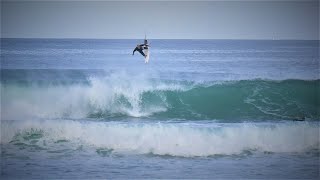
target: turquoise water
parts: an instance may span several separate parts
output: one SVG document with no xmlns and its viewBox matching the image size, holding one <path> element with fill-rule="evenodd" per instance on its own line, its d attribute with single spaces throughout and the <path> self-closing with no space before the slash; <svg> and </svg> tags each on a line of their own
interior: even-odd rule
<svg viewBox="0 0 320 180">
<path fill-rule="evenodd" d="M 273 41 L 217 40 L 150 40 L 150 63 L 145 65 L 142 55 L 131 55 L 133 48 L 140 40 L 92 40 L 70 39 L 1 39 L 1 176 L 5 178 L 282 178 L 319 178 L 319 93 L 319 41 Z"/>
</svg>

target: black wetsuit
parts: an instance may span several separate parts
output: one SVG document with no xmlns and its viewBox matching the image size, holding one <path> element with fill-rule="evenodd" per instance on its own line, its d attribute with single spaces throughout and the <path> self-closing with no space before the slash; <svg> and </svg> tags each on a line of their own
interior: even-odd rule
<svg viewBox="0 0 320 180">
<path fill-rule="evenodd" d="M 148 49 L 148 45 L 146 44 L 141 44 L 137 46 L 133 51 L 133 56 L 136 50 L 137 51 L 143 55 L 145 58 L 146 56 L 143 51 L 143 49 Z"/>
</svg>

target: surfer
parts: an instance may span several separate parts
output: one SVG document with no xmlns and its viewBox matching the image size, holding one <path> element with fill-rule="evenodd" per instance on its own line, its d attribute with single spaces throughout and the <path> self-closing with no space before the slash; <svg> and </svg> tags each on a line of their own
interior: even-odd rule
<svg viewBox="0 0 320 180">
<path fill-rule="evenodd" d="M 145 57 L 146 57 L 145 53 L 143 51 L 144 49 L 148 49 L 148 43 L 146 39 L 144 40 L 144 44 L 140 44 L 139 46 L 139 43 L 133 51 L 133 55 L 132 53 L 133 56 L 136 50 L 137 51 Z"/>
<path fill-rule="evenodd" d="M 134 55 L 135 51 L 138 51 L 142 56 L 143 54 L 144 60 L 145 58 L 145 63 L 148 63 L 149 61 L 150 54 L 149 51 L 149 47 L 148 42 L 145 36 L 144 43 L 142 44 L 138 44 L 133 51 L 132 55 Z"/>
<path fill-rule="evenodd" d="M 137 51 L 145 57 L 146 57 L 146 56 L 143 51 L 144 48 L 145 50 L 144 44 L 140 44 L 139 46 L 139 43 L 133 51 L 133 55 L 132 53 L 133 56 L 136 50 Z"/>
</svg>

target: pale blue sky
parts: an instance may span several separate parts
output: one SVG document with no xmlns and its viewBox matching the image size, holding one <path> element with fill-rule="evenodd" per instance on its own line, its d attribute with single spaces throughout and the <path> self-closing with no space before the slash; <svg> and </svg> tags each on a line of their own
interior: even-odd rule
<svg viewBox="0 0 320 180">
<path fill-rule="evenodd" d="M 195 1 L 178 1 L 174 2 L 164 1 L 154 1 L 150 2 L 142 1 L 137 2 L 131 1 L 122 1 L 118 2 L 106 1 L 84 2 L 86 1 L 22 1 L 1 1 L 1 37 L 46 38 L 88 38 L 139 39 L 144 37 L 145 31 L 149 38 L 158 39 L 319 39 L 319 0 L 293 1 L 204 1 L 199 2 Z"/>
</svg>

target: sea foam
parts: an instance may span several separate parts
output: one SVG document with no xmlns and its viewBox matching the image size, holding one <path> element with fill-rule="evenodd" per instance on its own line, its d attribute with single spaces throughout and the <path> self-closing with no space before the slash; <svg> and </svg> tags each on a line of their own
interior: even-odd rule
<svg viewBox="0 0 320 180">
<path fill-rule="evenodd" d="M 156 123 L 110 122 L 84 121 L 62 120 L 49 120 L 45 121 L 4 121 L 1 126 L 1 143 L 4 144 L 19 141 L 24 143 L 28 143 L 26 136 L 36 132 L 40 132 L 41 136 L 36 139 L 39 146 L 47 146 L 54 145 L 54 142 L 63 140 L 79 146 L 110 149 L 114 152 L 119 153 L 147 154 L 181 156 L 188 157 L 196 156 L 227 155 L 240 154 L 246 151 L 250 151 L 284 153 L 307 152 L 311 150 L 315 150 L 319 151 L 319 123 L 307 123 L 303 122 L 291 123 L 234 123 L 230 124 L 216 123 Z"/>
<path fill-rule="evenodd" d="M 147 92 L 163 91 L 167 90 L 172 91 L 183 91 L 187 86 L 175 83 L 167 83 L 152 81 L 147 75 L 142 73 L 134 76 L 129 75 L 125 72 L 118 72 L 105 77 L 91 77 L 87 78 L 88 84 L 74 83 L 76 84 L 54 84 L 40 85 L 35 83 L 26 86 L 17 84 L 1 84 L 2 98 L 1 103 L 2 109 L 1 113 L 2 119 L 12 119 L 16 120 L 28 118 L 79 118 L 108 116 L 106 117 L 121 115 L 135 117 L 148 116 L 158 112 L 166 111 L 167 107 L 165 97 L 161 96 L 161 93 L 157 93 L 156 97 L 157 101 L 147 106 L 143 106 L 143 94 Z"/>
</svg>

